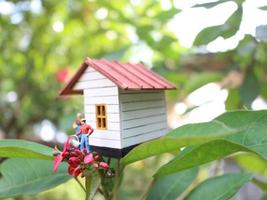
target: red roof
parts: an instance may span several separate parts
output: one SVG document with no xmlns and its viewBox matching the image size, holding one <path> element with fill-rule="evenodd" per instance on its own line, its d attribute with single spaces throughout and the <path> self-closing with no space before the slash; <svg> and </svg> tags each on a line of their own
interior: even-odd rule
<svg viewBox="0 0 267 200">
<path fill-rule="evenodd" d="M 60 95 L 77 94 L 82 94 L 82 91 L 73 90 L 74 85 L 79 79 L 88 66 L 90 66 L 116 84 L 120 88 L 124 90 L 159 90 L 176 89 L 175 85 L 171 83 L 159 75 L 152 71 L 146 68 L 143 64 L 139 63 L 140 64 L 121 63 L 117 61 L 111 61 L 103 59 L 99 60 L 92 59 L 86 58 L 84 62 L 76 73 L 66 86 L 60 93 Z"/>
</svg>

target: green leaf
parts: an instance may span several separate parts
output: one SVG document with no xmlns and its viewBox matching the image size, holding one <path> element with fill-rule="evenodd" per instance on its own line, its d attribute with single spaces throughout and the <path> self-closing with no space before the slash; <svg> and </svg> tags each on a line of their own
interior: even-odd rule
<svg viewBox="0 0 267 200">
<path fill-rule="evenodd" d="M 257 79 L 257 78 L 253 72 L 248 72 L 246 75 L 244 80 L 240 88 L 240 95 L 241 99 L 244 103 L 246 106 L 250 108 L 252 103 L 259 94 L 260 92 L 260 85 Z"/>
<path fill-rule="evenodd" d="M 198 170 L 195 168 L 193 169 L 192 169 L 177 173 L 167 176 L 165 176 L 159 179 L 156 179 L 150 189 L 146 199 L 149 200 L 156 200 L 154 199 L 161 200 L 173 200 L 178 199 L 176 198 L 184 192 L 184 191 L 193 181 L 196 178 Z"/>
<path fill-rule="evenodd" d="M 241 6 L 239 6 L 237 10 L 232 14 L 224 24 L 220 25 L 218 25 L 206 28 L 200 32 L 199 32 L 194 41 L 194 45 L 198 46 L 207 44 L 213 41 L 218 37 L 220 36 L 226 39 L 234 35 L 239 29 L 242 17 L 243 11 L 243 7 Z"/>
<path fill-rule="evenodd" d="M 197 146 L 195 147 L 189 147 L 184 150 L 179 154 L 172 160 L 166 164 L 161 167 L 156 173 L 154 176 L 157 177 L 163 176 L 180 171 L 186 169 L 201 165 L 202 164 L 207 163 L 214 160 L 220 159 L 226 156 L 227 155 L 234 153 L 238 151 L 250 151 L 250 150 L 240 145 L 230 142 L 226 140 L 215 140 Z"/>
<path fill-rule="evenodd" d="M 0 180 L 0 198 L 17 196 L 20 195 L 30 195 L 44 191 L 54 187 L 67 181 L 72 177 L 67 174 L 67 164 L 63 163 L 61 165 L 56 173 L 53 172 L 52 167 L 52 161 L 40 160 L 30 159 L 13 158 L 6 160 L 1 164 L 0 168 L 2 176 Z"/>
<path fill-rule="evenodd" d="M 252 175 L 250 174 L 245 173 L 241 173 L 239 174 L 227 174 L 220 176 L 208 179 L 202 183 L 191 192 L 186 198 L 186 200 L 217 200 L 227 200 L 229 199 L 238 192 L 241 187 L 252 179 Z"/>
<path fill-rule="evenodd" d="M 267 159 L 267 113 L 266 109 L 261 111 L 243 111 L 229 112 L 230 115 L 231 113 L 231 117 L 226 113 L 216 118 L 216 120 L 223 122 L 225 124 L 233 129 L 243 127 L 242 131 L 240 131 L 240 133 L 233 135 L 226 136 L 225 139 L 243 146 L 250 149 L 250 150 L 255 152 L 259 155 L 265 159 Z"/>
<path fill-rule="evenodd" d="M 151 46 L 153 46 L 155 43 L 155 41 L 150 34 L 151 32 L 154 28 L 152 25 L 142 25 L 138 27 L 137 28 L 136 32 L 140 39 L 144 40 L 145 42 Z"/>
<path fill-rule="evenodd" d="M 233 128 L 241 126 L 245 128 L 240 133 L 231 136 L 227 136 L 223 139 L 215 140 L 196 146 L 187 148 L 183 151 L 175 158 L 165 165 L 161 167 L 158 171 L 155 176 L 160 176 L 172 173 L 210 162 L 211 161 L 219 159 L 236 152 L 242 151 L 255 153 L 265 159 L 267 159 L 267 113 L 266 111 L 261 111 L 257 112 L 242 112 L 243 117 L 237 112 L 233 112 L 233 116 L 232 119 L 224 115 L 216 119 L 223 122 L 229 127 Z"/>
<path fill-rule="evenodd" d="M 225 23 L 223 26 L 224 32 L 222 35 L 223 38 L 226 39 L 234 35 L 239 29 L 241 23 L 243 12 L 243 8 L 242 6 L 238 6 L 238 8 L 232 15 Z"/>
<path fill-rule="evenodd" d="M 174 150 L 180 147 L 204 143 L 218 139 L 225 139 L 229 145 L 229 149 L 225 149 L 225 153 L 231 153 L 236 147 L 236 151 L 240 145 L 240 149 L 254 152 L 267 160 L 267 110 L 261 111 L 236 111 L 224 113 L 210 122 L 204 123 L 186 125 L 178 128 L 172 131 L 164 137 L 151 141 L 147 142 L 136 147 L 122 159 L 123 164 L 127 164 L 154 155 Z M 199 146 L 205 151 L 207 147 L 203 146 Z M 219 151 L 218 154 L 213 156 L 222 156 Z M 214 146 L 215 150 L 216 146 Z"/>
<path fill-rule="evenodd" d="M 265 193 L 261 198 L 260 200 L 267 200 L 267 194 Z"/>
<path fill-rule="evenodd" d="M 217 120 L 213 120 L 213 121 L 205 123 L 190 124 L 183 126 L 171 131 L 165 136 L 155 140 L 149 141 L 138 146 L 125 156 L 121 161 L 123 164 L 127 164 L 146 158 L 150 156 L 172 151 L 176 150 L 181 147 L 194 144 L 206 142 L 210 140 L 216 139 L 231 134 L 237 133 L 241 129 L 232 129 L 228 127 L 224 124 Z"/>
<path fill-rule="evenodd" d="M 228 95 L 227 99 L 225 103 L 225 106 L 227 110 L 228 111 L 236 109 L 238 109 L 240 104 L 240 98 L 238 89 L 230 89 Z"/>
<path fill-rule="evenodd" d="M 258 8 L 262 10 L 267 10 L 267 6 L 263 6 L 261 7 Z"/>
<path fill-rule="evenodd" d="M 176 8 L 172 8 L 172 9 L 164 11 L 158 12 L 160 13 L 153 18 L 156 19 L 162 22 L 166 22 L 171 19 L 177 14 L 181 11 L 182 10 L 180 10 Z"/>
<path fill-rule="evenodd" d="M 267 191 L 267 183 L 261 180 L 254 178 L 253 177 L 252 181 L 254 184 L 262 190 L 265 191 Z"/>
<path fill-rule="evenodd" d="M 267 160 L 265 160 L 259 156 L 254 154 L 249 154 L 245 153 L 247 154 L 239 154 L 234 156 L 234 159 L 236 163 L 237 163 L 239 167 L 247 171 L 255 173 L 262 175 L 267 176 Z"/>
<path fill-rule="evenodd" d="M 196 37 L 193 43 L 193 45 L 194 45 L 198 46 L 207 44 L 213 41 L 219 36 L 223 34 L 225 30 L 224 29 L 223 25 L 216 25 L 218 26 L 214 26 L 206 28 L 199 32 Z"/>
<path fill-rule="evenodd" d="M 0 140 L 0 157 L 10 157 L 25 158 L 40 159 L 49 160 L 53 160 L 53 149 L 49 147 L 36 143 L 24 140 L 8 139 L 4 139 L 6 140 Z"/>
<path fill-rule="evenodd" d="M 218 0 L 218 1 L 207 3 L 197 4 L 192 7 L 200 7 L 211 8 L 226 2 L 232 1 L 230 0 Z"/>
<path fill-rule="evenodd" d="M 260 88 L 261 90 L 261 94 L 260 95 L 265 99 L 263 100 L 267 100 L 267 85 L 265 84 L 260 86 L 262 87 Z"/>
<path fill-rule="evenodd" d="M 186 82 L 184 87 L 185 91 L 187 94 L 190 93 L 204 85 L 211 82 L 215 82 L 220 80 L 224 77 L 223 76 L 221 73 L 207 72 L 202 72 L 204 73 L 201 73 L 194 75 Z"/>
</svg>

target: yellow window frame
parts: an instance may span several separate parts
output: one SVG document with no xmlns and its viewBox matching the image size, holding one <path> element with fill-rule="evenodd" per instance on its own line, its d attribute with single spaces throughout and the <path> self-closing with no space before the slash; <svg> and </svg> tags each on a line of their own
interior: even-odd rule
<svg viewBox="0 0 267 200">
<path fill-rule="evenodd" d="M 107 130 L 107 112 L 106 105 L 104 104 L 96 104 L 96 128 L 102 130 Z"/>
</svg>

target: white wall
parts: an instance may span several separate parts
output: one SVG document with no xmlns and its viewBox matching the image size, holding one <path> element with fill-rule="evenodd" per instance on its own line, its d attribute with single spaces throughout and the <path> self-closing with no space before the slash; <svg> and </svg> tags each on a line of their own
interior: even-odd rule
<svg viewBox="0 0 267 200">
<path fill-rule="evenodd" d="M 88 67 L 84 73 L 77 82 L 73 89 L 84 90 L 84 111 L 87 122 L 89 124 L 95 129 L 94 133 L 89 138 L 90 145 L 93 145 L 102 147 L 121 148 L 120 120 L 119 111 L 119 106 L 118 89 L 116 85 L 111 81 L 101 74 L 92 68 Z M 95 105 L 97 104 L 106 104 L 107 122 L 107 130 L 100 130 L 96 129 L 96 114 Z"/>
<path fill-rule="evenodd" d="M 166 134 L 167 128 L 166 110 L 165 97 L 164 91 L 153 91 L 155 90 L 147 91 L 124 91 L 120 90 L 119 99 L 121 103 L 120 108 L 122 113 L 121 117 L 122 143 L 122 148 L 126 147 L 146 141 L 151 139 L 159 137 Z"/>
</svg>

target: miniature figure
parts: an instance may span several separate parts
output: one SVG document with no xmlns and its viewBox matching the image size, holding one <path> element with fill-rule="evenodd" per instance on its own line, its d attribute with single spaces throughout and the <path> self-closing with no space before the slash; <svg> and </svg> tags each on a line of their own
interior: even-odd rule
<svg viewBox="0 0 267 200">
<path fill-rule="evenodd" d="M 86 119 L 82 118 L 80 121 L 81 125 L 79 132 L 76 133 L 76 136 L 80 137 L 80 151 L 83 151 L 83 149 L 86 149 L 87 154 L 88 153 L 90 152 L 89 139 L 89 135 L 91 135 L 93 133 L 94 129 L 88 124 L 86 124 Z"/>
</svg>

